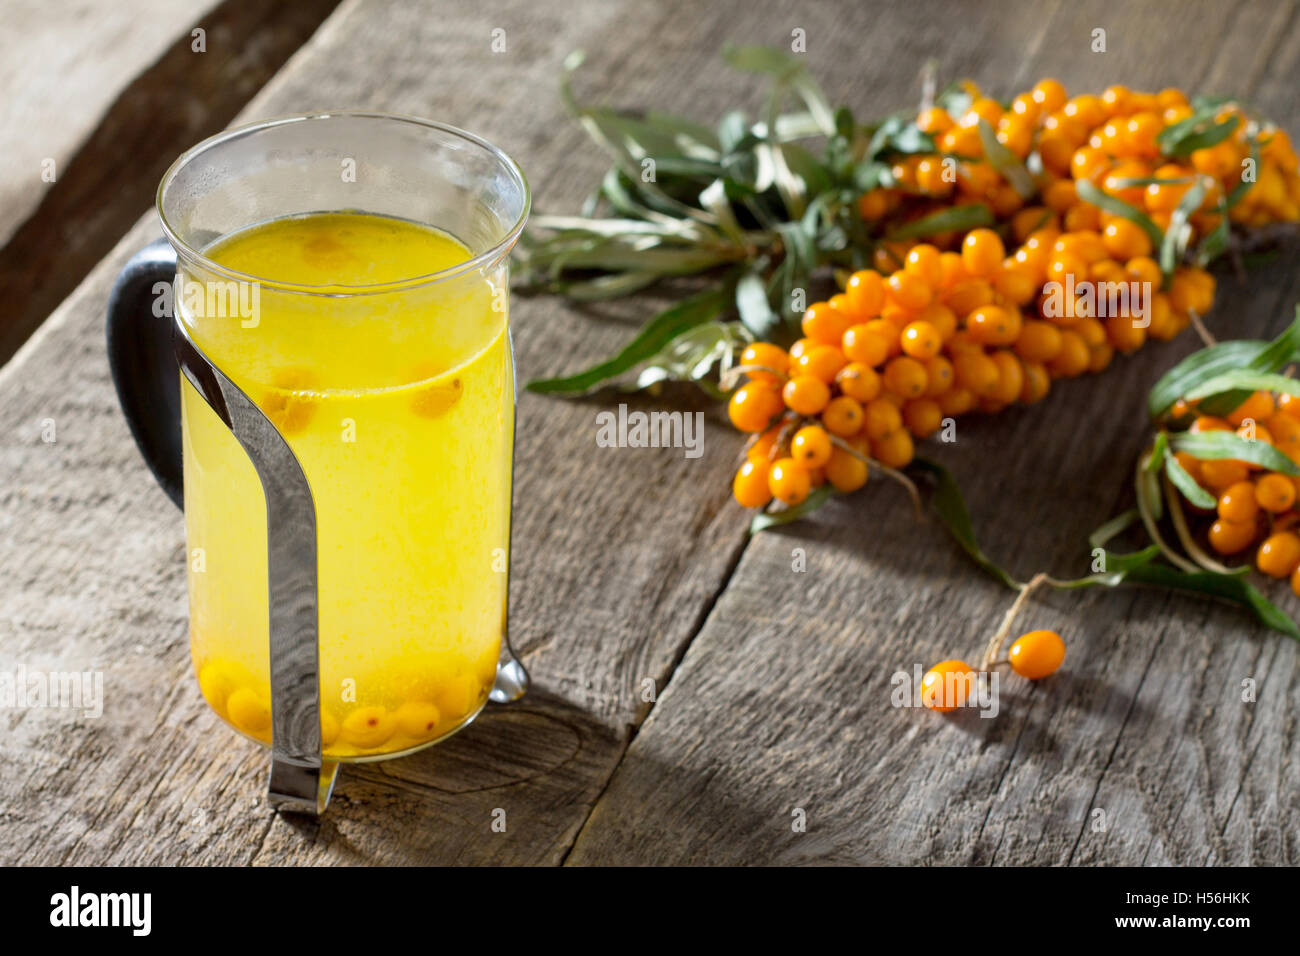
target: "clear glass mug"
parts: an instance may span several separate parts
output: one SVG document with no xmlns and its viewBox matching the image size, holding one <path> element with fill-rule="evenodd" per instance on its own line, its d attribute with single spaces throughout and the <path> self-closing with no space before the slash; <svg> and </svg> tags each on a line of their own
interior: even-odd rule
<svg viewBox="0 0 1300 956">
<path fill-rule="evenodd" d="M 341 112 L 278 119 L 220 133 L 183 154 L 162 179 L 156 204 L 166 237 L 137 254 L 119 277 L 108 307 L 109 358 L 118 395 L 134 436 L 157 479 L 186 514 L 191 651 L 201 692 L 223 721 L 272 749 L 271 796 L 282 807 L 320 812 L 328 800 L 337 762 L 394 758 L 434 743 L 471 722 L 487 700 L 516 700 L 528 678 L 510 650 L 506 631 L 515 389 L 508 306 L 508 256 L 526 221 L 531 197 L 521 170 L 506 154 L 475 136 L 438 123 L 375 113 Z"/>
</svg>

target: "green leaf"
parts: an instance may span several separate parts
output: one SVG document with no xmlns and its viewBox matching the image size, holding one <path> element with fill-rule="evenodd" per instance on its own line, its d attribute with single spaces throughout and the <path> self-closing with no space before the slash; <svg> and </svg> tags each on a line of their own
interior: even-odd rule
<svg viewBox="0 0 1300 956">
<path fill-rule="evenodd" d="M 1300 468 L 1285 455 L 1267 442 L 1247 439 L 1229 431 L 1213 431 L 1199 433 L 1185 432 L 1174 434 L 1170 440 L 1174 451 L 1184 451 L 1199 459 L 1230 459 L 1248 462 L 1291 476 L 1300 475 Z"/>
<path fill-rule="evenodd" d="M 995 222 L 988 206 L 981 203 L 948 207 L 908 223 L 890 232 L 887 237 L 891 241 L 926 237 L 954 231 L 965 232 L 975 228 L 990 226 Z"/>
<path fill-rule="evenodd" d="M 1187 472 L 1167 448 L 1164 455 L 1164 460 L 1166 472 L 1172 482 L 1189 502 L 1200 508 L 1213 509 L 1216 504 L 1216 499 L 1201 487 L 1193 477 Z"/>
<path fill-rule="evenodd" d="M 1147 216 L 1135 207 L 1117 197 L 1107 194 L 1089 180 L 1081 179 L 1076 182 L 1076 194 L 1083 200 L 1106 211 L 1132 221 L 1144 230 L 1150 239 L 1153 248 L 1161 248 L 1164 241 L 1164 235 L 1157 225 Z"/>
<path fill-rule="evenodd" d="M 1273 373 L 1295 359 L 1300 346 L 1300 306 L 1297 306 L 1295 320 L 1271 342 L 1266 345 L 1259 343 L 1262 347 L 1254 356 L 1240 366 L 1252 371 Z M 1245 389 L 1221 394 L 1207 399 L 1201 403 L 1201 412 L 1212 415 L 1224 414 L 1237 408 L 1250 395 Z"/>
<path fill-rule="evenodd" d="M 677 336 L 688 330 L 711 320 L 725 310 L 730 299 L 729 283 L 721 287 L 710 288 L 685 299 L 660 313 L 648 322 L 626 346 L 616 355 L 581 372 L 567 376 L 533 381 L 525 387 L 532 392 L 545 394 L 585 392 L 625 372 L 659 352 Z"/>
<path fill-rule="evenodd" d="M 1234 115 L 1223 121 L 1215 123 L 1207 128 L 1200 128 L 1206 117 L 1212 118 L 1214 111 L 1209 109 L 1205 113 L 1195 115 L 1162 131 L 1157 137 L 1157 143 L 1163 155 L 1171 157 L 1181 157 L 1189 155 L 1195 151 L 1216 145 L 1231 136 L 1239 124 L 1239 117 Z M 1186 123 L 1192 123 L 1191 127 L 1183 128 Z"/>
<path fill-rule="evenodd" d="M 996 132 L 988 121 L 981 117 L 978 122 L 978 133 L 988 161 L 1011 185 L 1022 199 L 1027 199 L 1037 193 L 1037 187 L 1033 178 L 1020 159 L 997 139 Z"/>
<path fill-rule="evenodd" d="M 1230 340 L 1193 352 L 1163 375 L 1152 388 L 1148 397 L 1148 410 L 1151 417 L 1156 420 L 1166 414 L 1175 402 L 1202 383 L 1229 371 L 1233 371 L 1248 365 L 1268 348 L 1267 343 L 1255 340 Z"/>
<path fill-rule="evenodd" d="M 935 480 L 935 489 L 930 502 L 932 509 L 958 544 L 978 566 L 1000 582 L 1013 589 L 1019 589 L 1024 586 L 988 557 L 981 549 L 975 537 L 973 527 L 962 494 L 952 475 L 944 466 L 926 459 L 915 458 L 912 467 L 930 473 Z"/>
<path fill-rule="evenodd" d="M 1264 390 L 1300 396 L 1300 381 L 1286 376 L 1274 373 L 1255 372 L 1247 368 L 1231 371 L 1215 377 L 1188 391 L 1184 397 L 1189 401 L 1195 401 L 1233 391 L 1251 392 Z"/>
<path fill-rule="evenodd" d="M 1152 562 L 1126 572 L 1124 580 L 1130 583 L 1168 588 L 1207 595 L 1236 604 L 1252 612 L 1262 624 L 1300 640 L 1300 629 L 1290 617 L 1270 601 L 1241 575 L 1228 575 L 1212 572 L 1185 572 L 1161 563 Z"/>
<path fill-rule="evenodd" d="M 761 511 L 751 519 L 750 534 L 756 534 L 771 527 L 783 525 L 793 522 L 817 510 L 833 497 L 835 493 L 834 487 L 828 483 L 812 490 L 806 499 L 798 505 L 771 512 Z"/>
<path fill-rule="evenodd" d="M 756 272 L 750 272 L 737 281 L 735 299 L 741 322 L 756 339 L 767 341 L 780 320 L 771 307 L 766 284 L 761 275 Z"/>
<path fill-rule="evenodd" d="M 1131 508 L 1106 522 L 1095 530 L 1089 537 L 1089 545 L 1093 548 L 1103 547 L 1116 536 L 1140 520 L 1140 514 L 1136 508 Z"/>
<path fill-rule="evenodd" d="M 1206 192 L 1204 182 L 1198 180 L 1184 195 L 1171 214 L 1169 225 L 1159 246 L 1159 260 L 1162 272 L 1167 276 L 1171 275 L 1184 256 L 1192 232 L 1189 220 L 1204 200 Z"/>
<path fill-rule="evenodd" d="M 649 359 L 646 366 L 638 376 L 633 388 L 637 390 L 665 380 L 692 382 L 716 399 L 725 401 L 726 395 L 711 381 L 707 380 L 715 368 L 725 367 L 735 353 L 749 343 L 750 338 L 742 327 L 731 321 L 711 321 L 686 331 L 673 338 L 661 351 Z"/>
</svg>

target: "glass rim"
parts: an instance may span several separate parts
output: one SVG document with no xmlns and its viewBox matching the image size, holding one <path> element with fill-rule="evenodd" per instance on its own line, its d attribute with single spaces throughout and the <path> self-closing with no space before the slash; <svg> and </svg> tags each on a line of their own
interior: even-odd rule
<svg viewBox="0 0 1300 956">
<path fill-rule="evenodd" d="M 521 235 L 531 211 L 531 189 L 521 167 L 509 154 L 484 138 L 452 125 L 409 115 L 382 111 L 349 109 L 321 111 L 273 117 L 226 129 L 204 139 L 182 153 L 163 174 L 155 195 L 155 206 L 164 234 L 179 256 L 204 269 L 236 281 L 247 282 L 284 292 L 331 297 L 379 294 L 439 283 L 466 275 L 493 264 L 509 253 Z M 520 189 L 522 200 L 519 215 L 502 237 L 489 248 L 461 263 L 441 270 L 382 283 L 351 285 L 334 283 L 322 284 L 293 283 L 239 271 L 220 264 L 184 240 L 168 218 L 164 206 L 164 193 L 183 168 L 199 156 L 229 141 L 256 134 L 265 130 L 302 122 L 328 120 L 333 118 L 378 120 L 432 129 L 460 139 L 485 151 L 508 172 Z"/>
</svg>

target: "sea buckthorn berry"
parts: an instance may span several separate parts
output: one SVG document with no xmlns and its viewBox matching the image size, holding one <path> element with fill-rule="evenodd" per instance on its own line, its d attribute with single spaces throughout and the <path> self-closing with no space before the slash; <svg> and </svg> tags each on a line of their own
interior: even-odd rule
<svg viewBox="0 0 1300 956">
<path fill-rule="evenodd" d="M 1225 459 L 1208 459 L 1202 461 L 1200 470 L 1202 483 L 1211 490 L 1221 492 L 1233 485 L 1246 480 L 1249 475 L 1249 468 L 1243 463 L 1238 461 Z"/>
<path fill-rule="evenodd" d="M 1062 222 L 1063 228 L 1070 232 L 1093 231 L 1101 229 L 1101 214 L 1097 207 L 1084 202 L 1079 202 L 1065 212 Z"/>
<path fill-rule="evenodd" d="M 1125 264 L 1125 271 L 1138 281 L 1149 283 L 1154 291 L 1159 289 L 1164 278 L 1159 265 L 1151 256 L 1137 256 L 1129 259 Z"/>
<path fill-rule="evenodd" d="M 879 374 L 872 367 L 860 362 L 851 362 L 837 373 L 836 382 L 843 394 L 862 403 L 868 402 L 878 396 L 882 388 Z"/>
<path fill-rule="evenodd" d="M 1031 94 L 1034 103 L 1038 105 L 1043 112 L 1053 112 L 1066 106 L 1066 90 L 1060 82 L 1052 78 L 1045 78 L 1036 83 L 1032 89 Z"/>
<path fill-rule="evenodd" d="M 1257 553 L 1257 566 L 1261 572 L 1275 578 L 1290 577 L 1300 566 L 1300 536 L 1289 530 L 1270 535 L 1260 546 Z"/>
<path fill-rule="evenodd" d="M 1239 523 L 1254 522 L 1260 506 L 1257 504 L 1255 485 L 1249 481 L 1242 481 L 1229 486 L 1220 494 L 1217 505 L 1217 514 L 1226 521 Z"/>
<path fill-rule="evenodd" d="M 357 708 L 342 721 L 341 730 L 344 742 L 361 749 L 373 749 L 382 745 L 393 736 L 397 728 L 396 719 L 382 706 L 366 706 Z"/>
<path fill-rule="evenodd" d="M 961 253 L 964 268 L 971 277 L 990 278 L 997 274 L 1006 255 L 1003 243 L 999 235 L 990 229 L 981 228 L 970 231 L 963 241 Z"/>
<path fill-rule="evenodd" d="M 1233 430 L 1227 421 L 1216 416 L 1201 415 L 1197 417 L 1189 428 L 1189 431 L 1193 433 L 1202 433 L 1214 431 L 1222 431 Z"/>
<path fill-rule="evenodd" d="M 954 381 L 954 371 L 951 363 L 946 357 L 939 355 L 923 363 L 925 367 L 927 378 L 927 386 L 925 392 L 926 397 L 936 397 L 944 394 L 952 388 Z"/>
<path fill-rule="evenodd" d="M 973 341 L 983 344 L 1000 345 L 1009 345 L 1015 342 L 1021 333 L 1022 323 L 1019 311 L 998 306 L 991 305 L 978 308 L 966 317 L 966 328 Z"/>
<path fill-rule="evenodd" d="M 855 399 L 844 395 L 831 399 L 823 411 L 821 416 L 823 424 L 828 431 L 840 437 L 848 437 L 856 434 L 862 428 L 864 417 L 862 405 Z"/>
<path fill-rule="evenodd" d="M 1127 260 L 1150 255 L 1151 249 L 1151 241 L 1145 230 L 1129 219 L 1115 218 L 1105 226 L 1102 239 L 1108 252 L 1116 259 Z"/>
<path fill-rule="evenodd" d="M 772 373 L 756 370 L 748 373 L 751 380 L 772 383 L 781 382 L 780 376 L 787 372 L 789 364 L 789 356 L 785 350 L 775 345 L 764 342 L 755 342 L 747 346 L 741 353 L 740 364 L 746 366 L 761 366 L 772 369 Z"/>
<path fill-rule="evenodd" d="M 759 463 L 747 459 L 740 467 L 733 478 L 733 494 L 736 500 L 742 507 L 757 508 L 765 506 L 771 499 L 772 495 L 768 486 L 768 473 L 770 466 L 766 461 Z"/>
<path fill-rule="evenodd" d="M 861 195 L 858 199 L 858 208 L 861 218 L 868 221 L 873 221 L 881 219 L 890 211 L 890 199 L 887 191 L 883 189 L 873 189 Z"/>
<path fill-rule="evenodd" d="M 1090 357 L 1087 371 L 1094 374 L 1099 373 L 1109 366 L 1114 357 L 1115 349 L 1109 342 L 1105 342 L 1098 346 L 1090 346 Z"/>
<path fill-rule="evenodd" d="M 880 274 L 872 270 L 862 270 L 852 274 L 846 285 L 846 295 L 851 313 L 856 321 L 862 321 L 879 316 L 886 299 L 884 280 Z"/>
<path fill-rule="evenodd" d="M 904 265 L 904 271 L 916 276 L 932 289 L 940 287 L 943 278 L 941 260 L 941 254 L 938 248 L 928 243 L 921 243 L 911 249 L 907 254 Z"/>
<path fill-rule="evenodd" d="M 975 395 L 968 389 L 960 387 L 954 387 L 938 396 L 937 400 L 945 416 L 954 417 L 966 414 L 974 408 L 977 400 Z"/>
<path fill-rule="evenodd" d="M 421 701 L 411 700 L 400 705 L 395 711 L 393 716 L 401 733 L 407 736 L 419 739 L 427 738 L 433 735 L 441 720 L 440 712 L 435 705 Z"/>
<path fill-rule="evenodd" d="M 740 431 L 754 433 L 765 431 L 771 420 L 781 409 L 781 400 L 774 388 L 766 382 L 749 382 L 737 389 L 731 396 L 728 411 L 731 422 Z"/>
<path fill-rule="evenodd" d="M 1025 305 L 1032 301 L 1039 290 L 1039 283 L 1034 271 L 1009 259 L 994 281 L 994 289 L 1009 304 L 1017 307 Z"/>
<path fill-rule="evenodd" d="M 838 347 L 831 345 L 815 345 L 802 354 L 794 363 L 797 374 L 813 376 L 828 384 L 832 383 L 839 370 L 848 363 L 844 354 Z"/>
<path fill-rule="evenodd" d="M 938 330 L 930 322 L 918 320 L 907 324 L 901 335 L 901 350 L 912 358 L 923 361 L 932 358 L 938 354 L 942 346 L 942 339 Z"/>
<path fill-rule="evenodd" d="M 953 127 L 954 122 L 948 112 L 941 107 L 934 106 L 920 112 L 916 121 L 918 127 L 923 131 L 929 133 L 941 133 Z"/>
<path fill-rule="evenodd" d="M 825 467 L 826 478 L 836 490 L 845 493 L 855 491 L 867 483 L 869 476 L 868 464 L 850 452 L 835 446 Z M 866 454 L 864 448 L 861 453 Z"/>
<path fill-rule="evenodd" d="M 1135 319 L 1125 314 L 1111 315 L 1106 321 L 1106 329 L 1109 341 L 1117 351 L 1127 354 L 1137 351 L 1145 343 L 1147 335 L 1146 327 L 1136 324 Z"/>
<path fill-rule="evenodd" d="M 915 453 L 914 443 L 910 433 L 904 428 L 900 428 L 881 438 L 871 441 L 872 457 L 883 465 L 896 469 L 904 468 L 913 461 Z"/>
<path fill-rule="evenodd" d="M 883 375 L 883 383 L 886 390 L 904 398 L 916 398 L 924 394 L 928 383 L 925 366 L 914 358 L 907 356 L 899 356 L 890 360 L 885 367 Z"/>
<path fill-rule="evenodd" d="M 1265 423 L 1273 436 L 1275 445 L 1280 446 L 1284 444 L 1300 441 L 1300 421 L 1283 411 L 1276 411 Z"/>
<path fill-rule="evenodd" d="M 227 667 L 214 662 L 208 662 L 199 670 L 198 679 L 201 692 L 210 705 L 219 713 L 224 714 L 226 701 L 238 685 L 235 677 Z"/>
<path fill-rule="evenodd" d="M 767 476 L 768 486 L 772 496 L 789 506 L 798 505 L 806 499 L 811 489 L 811 480 L 809 471 L 792 458 L 782 458 L 773 463 Z"/>
<path fill-rule="evenodd" d="M 841 341 L 843 354 L 850 360 L 871 367 L 877 367 L 883 364 L 891 353 L 891 338 L 873 322 L 851 326 L 844 334 Z"/>
<path fill-rule="evenodd" d="M 998 382 L 998 366 L 988 355 L 981 351 L 976 350 L 956 355 L 953 360 L 955 382 L 960 387 L 968 390 L 977 397 L 984 397 L 990 394 L 996 389 Z"/>
<path fill-rule="evenodd" d="M 903 407 L 902 414 L 904 422 L 908 430 L 917 438 L 925 438 L 935 433 L 942 426 L 943 413 L 938 403 L 932 399 L 924 398 L 906 402 Z"/>
<path fill-rule="evenodd" d="M 1029 405 L 1042 400 L 1049 394 L 1051 379 L 1050 374 L 1044 364 L 1034 361 L 1026 361 L 1022 363 L 1023 373 L 1023 383 L 1021 393 L 1018 399 L 1022 404 Z"/>
<path fill-rule="evenodd" d="M 791 379 L 784 387 L 782 394 L 785 405 L 801 415 L 811 416 L 820 413 L 830 400 L 830 388 L 826 382 L 812 375 L 800 374 Z"/>
<path fill-rule="evenodd" d="M 1001 405 L 1007 405 L 1017 401 L 1021 394 L 1024 384 L 1024 373 L 1020 362 L 1010 350 L 1000 349 L 993 352 L 990 357 L 998 368 L 998 383 L 987 397 Z"/>
<path fill-rule="evenodd" d="M 261 696 L 248 687 L 240 687 L 231 693 L 226 702 L 226 712 L 232 724 L 238 729 L 252 736 L 264 736 L 271 724 L 271 711 L 269 706 Z"/>
<path fill-rule="evenodd" d="M 782 432 L 782 427 L 778 424 L 759 435 L 749 447 L 746 452 L 747 460 L 765 465 L 769 463 L 773 456 L 772 452 Z"/>
<path fill-rule="evenodd" d="M 892 402 L 882 397 L 868 402 L 864 409 L 864 431 L 866 436 L 874 440 L 882 438 L 902 428 L 903 424 L 900 408 Z"/>
<path fill-rule="evenodd" d="M 921 684 L 921 700 L 924 706 L 939 713 L 946 713 L 964 705 L 974 695 L 976 674 L 969 665 L 959 660 L 948 660 L 936 664 L 924 674 Z"/>
<path fill-rule="evenodd" d="M 1218 554 L 1225 555 L 1237 554 L 1250 545 L 1256 534 L 1256 527 L 1254 523 L 1233 523 L 1221 518 L 1213 522 L 1208 533 L 1209 544 Z"/>
<path fill-rule="evenodd" d="M 993 303 L 995 291 L 990 283 L 982 279 L 964 279 L 955 284 L 945 295 L 945 302 L 956 315 L 963 316 L 978 308 Z"/>
<path fill-rule="evenodd" d="M 1278 514 L 1289 511 L 1296 502 L 1296 490 L 1294 482 L 1287 476 L 1276 473 L 1270 473 L 1261 477 L 1254 487 L 1255 500 L 1259 507 L 1271 513 Z"/>
<path fill-rule="evenodd" d="M 1255 422 L 1263 422 L 1272 417 L 1276 409 L 1271 393 L 1264 391 L 1256 391 L 1238 406 L 1225 416 L 1226 421 L 1235 426 L 1240 426 L 1249 419 Z"/>
<path fill-rule="evenodd" d="M 801 326 L 804 336 L 822 344 L 838 346 L 845 331 L 851 323 L 849 316 L 828 302 L 819 302 L 809 306 L 802 319 Z"/>
<path fill-rule="evenodd" d="M 1062 340 L 1060 329 L 1050 322 L 1034 319 L 1023 322 L 1019 337 L 1015 341 L 1015 351 L 1024 361 L 1045 363 L 1054 359 L 1061 349 Z"/>
<path fill-rule="evenodd" d="M 917 316 L 917 321 L 928 322 L 938 333 L 941 340 L 947 340 L 957 329 L 958 324 L 956 315 L 951 308 L 941 302 L 933 302 Z"/>
<path fill-rule="evenodd" d="M 887 281 L 887 298 L 909 312 L 916 312 L 926 307 L 932 299 L 931 287 L 917 275 L 900 269 L 891 274 Z"/>
<path fill-rule="evenodd" d="M 1048 370 L 1054 378 L 1074 378 L 1089 370 L 1092 357 L 1091 350 L 1083 338 L 1071 329 L 1062 330 L 1061 349 L 1057 356 L 1047 364 Z"/>
<path fill-rule="evenodd" d="M 796 360 L 805 352 L 819 343 L 809 338 L 800 338 L 789 348 L 788 354 L 792 364 L 794 360 Z"/>
<path fill-rule="evenodd" d="M 830 458 L 832 444 L 826 430 L 819 426 L 811 425 L 799 429 L 792 438 L 790 446 L 791 457 L 810 470 L 823 466 Z"/>
<path fill-rule="evenodd" d="M 1055 672 L 1064 660 L 1066 649 L 1063 641 L 1058 633 L 1048 630 L 1035 630 L 1023 635 L 1013 643 L 1009 651 L 1008 657 L 1011 668 L 1019 675 L 1031 680 L 1038 680 Z"/>
</svg>

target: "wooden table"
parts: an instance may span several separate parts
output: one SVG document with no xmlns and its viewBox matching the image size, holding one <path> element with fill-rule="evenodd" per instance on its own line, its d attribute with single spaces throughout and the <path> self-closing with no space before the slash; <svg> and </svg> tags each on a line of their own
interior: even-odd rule
<svg viewBox="0 0 1300 956">
<path fill-rule="evenodd" d="M 950 656 L 975 656 L 1012 595 L 972 568 L 934 522 L 917 524 L 901 492 L 883 481 L 791 528 L 750 538 L 728 486 L 741 440 L 706 401 L 672 398 L 671 407 L 708 410 L 704 454 L 595 447 L 596 412 L 621 399 L 558 400 L 525 395 L 520 406 L 513 637 L 536 681 L 524 703 L 486 711 L 465 733 L 412 759 L 345 769 L 327 817 L 312 823 L 279 818 L 265 805 L 265 754 L 230 734 L 199 698 L 188 655 L 182 520 L 147 474 L 118 411 L 104 359 L 103 310 L 112 278 L 132 251 L 159 233 L 142 200 L 139 219 L 0 372 L 0 669 L 103 670 L 106 708 L 100 719 L 75 719 L 53 709 L 0 712 L 0 861 L 28 863 L 426 864 L 431 863 L 802 863 L 1293 864 L 1300 861 L 1300 663 L 1295 642 L 1264 631 L 1234 609 L 1157 592 L 1055 593 L 1033 603 L 1022 623 L 1063 630 L 1071 650 L 1063 673 L 1036 686 L 1008 680 L 997 719 L 949 718 L 890 706 L 891 674 Z M 712 3 L 587 0 L 429 3 L 346 0 L 243 110 L 239 120 L 344 105 L 422 114 L 472 129 L 501 144 L 526 167 L 541 211 L 574 211 L 604 167 L 556 96 L 561 59 L 576 47 L 589 53 L 576 85 L 584 97 L 685 113 L 710 122 L 735 103 L 757 110 L 761 86 L 721 66 L 722 42 L 786 44 L 794 27 L 806 30 L 809 65 L 833 98 L 868 116 L 918 100 L 920 63 L 934 56 L 945 76 L 970 76 L 1000 95 L 1052 74 L 1076 90 L 1110 84 L 1238 93 L 1300 134 L 1300 19 L 1294 2 L 1100 4 L 1066 0 L 1020 4 Z M 1016 573 L 1086 574 L 1086 533 L 1128 504 L 1130 468 L 1146 437 L 1142 398 L 1156 376 L 1196 344 L 1190 336 L 1117 362 L 1103 377 L 1064 383 L 1041 405 L 961 422 L 957 444 L 932 451 L 958 475 L 987 549 Z M 587 310 L 552 299 L 516 299 L 514 317 L 523 376 L 556 374 L 608 353 L 662 300 L 651 295 Z M 1294 248 L 1239 281 L 1225 274 L 1209 326 L 1220 336 L 1266 336 L 1285 324 L 1297 296 Z M 164 110 L 187 94 L 183 78 L 150 108 Z M 1107 30 L 1107 53 L 1090 52 L 1093 29 Z M 670 399 L 639 396 L 634 407 L 669 407 Z M 506 30 L 506 52 L 491 52 L 495 28 Z M 1245 678 L 1258 685 L 1255 703 L 1240 700 Z M 506 810 L 506 832 L 492 830 L 496 809 Z M 795 548 L 806 554 L 806 571 L 792 571 Z"/>
</svg>

